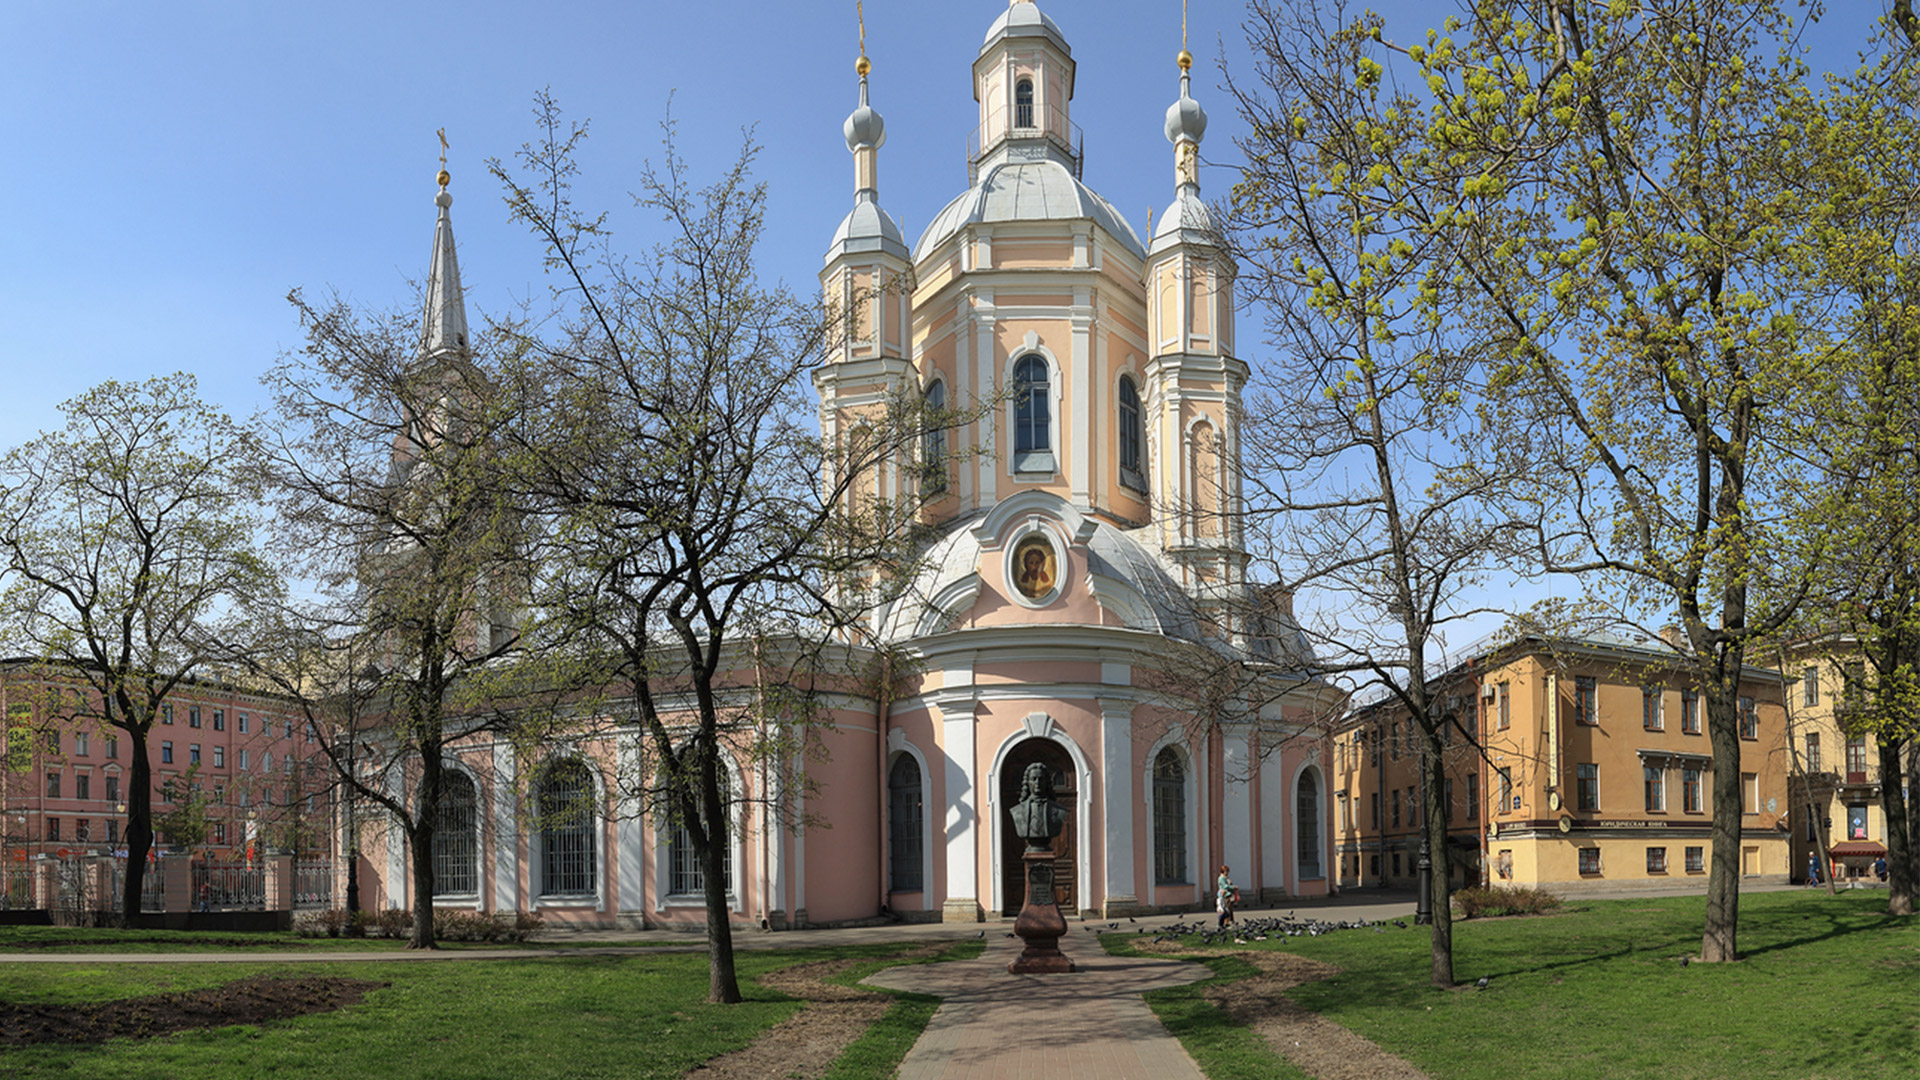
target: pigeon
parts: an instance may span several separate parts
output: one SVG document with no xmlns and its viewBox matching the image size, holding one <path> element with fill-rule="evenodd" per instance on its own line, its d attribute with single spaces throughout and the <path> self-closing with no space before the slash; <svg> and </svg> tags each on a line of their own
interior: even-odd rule
<svg viewBox="0 0 1920 1080">
<path fill-rule="evenodd" d="M 986 935 L 986 931 L 983 929 L 975 935 L 975 939 L 984 939 Z"/>
<path fill-rule="evenodd" d="M 1680 961 L 1682 967 L 1685 968 L 1690 964 L 1690 956 L 1683 956 Z"/>
<path fill-rule="evenodd" d="M 1482 975 L 1476 982 L 1476 988 L 1483 991 L 1489 987 L 1491 976 Z"/>
</svg>

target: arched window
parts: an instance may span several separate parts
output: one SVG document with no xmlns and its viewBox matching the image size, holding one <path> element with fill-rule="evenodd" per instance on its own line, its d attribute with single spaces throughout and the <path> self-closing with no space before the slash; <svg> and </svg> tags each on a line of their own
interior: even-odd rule
<svg viewBox="0 0 1920 1080">
<path fill-rule="evenodd" d="M 1014 468 L 1016 472 L 1034 471 L 1049 472 L 1053 470 L 1050 441 L 1050 380 L 1046 361 L 1039 355 L 1028 355 L 1017 361 L 1014 370 Z"/>
<path fill-rule="evenodd" d="M 674 895 L 704 895 L 705 877 L 689 831 L 683 823 L 674 823 L 669 834 L 669 865 L 668 892 Z M 721 838 L 722 873 L 728 892 L 732 892 L 731 877 L 732 848 L 733 840 L 729 830 L 727 835 Z M 717 778 L 720 798 L 723 806 L 730 804 L 730 785 L 728 773 L 724 764 L 719 767 Z"/>
<path fill-rule="evenodd" d="M 1034 101 L 1034 85 L 1031 78 L 1023 77 L 1016 80 L 1014 93 L 1015 107 L 1015 128 L 1033 128 L 1035 124 Z"/>
<path fill-rule="evenodd" d="M 1142 492 L 1147 490 L 1142 452 L 1142 411 L 1139 395 L 1131 377 L 1123 376 L 1120 381 L 1118 396 L 1118 442 L 1121 483 Z"/>
<path fill-rule="evenodd" d="M 946 407 L 946 392 L 943 380 L 936 379 L 927 388 L 924 402 L 930 424 L 924 435 L 922 451 L 922 467 L 923 491 L 928 494 L 945 491 L 947 487 L 947 432 L 944 426 L 934 427 L 931 423 L 945 424 L 943 414 Z"/>
<path fill-rule="evenodd" d="M 1186 769 L 1179 753 L 1168 746 L 1156 756 L 1153 767 L 1152 800 L 1155 882 L 1162 885 L 1187 883 Z"/>
<path fill-rule="evenodd" d="M 472 780 L 462 772 L 448 771 L 442 775 L 442 789 L 437 807 L 433 851 L 435 896 L 475 894 L 479 891 L 476 787 Z"/>
<path fill-rule="evenodd" d="M 1318 786 L 1315 771 L 1307 770 L 1301 774 L 1297 787 L 1296 803 L 1298 876 L 1302 880 L 1322 878 Z"/>
<path fill-rule="evenodd" d="M 900 753 L 890 771 L 888 780 L 890 889 L 894 891 L 922 891 L 924 887 L 922 830 L 923 822 L 923 801 L 921 772 L 912 754 Z"/>
<path fill-rule="evenodd" d="M 593 830 L 596 818 L 592 782 L 586 765 L 578 759 L 565 759 L 547 768 L 536 789 L 536 811 L 539 827 L 541 895 L 591 894 L 596 888 L 596 849 Z"/>
</svg>

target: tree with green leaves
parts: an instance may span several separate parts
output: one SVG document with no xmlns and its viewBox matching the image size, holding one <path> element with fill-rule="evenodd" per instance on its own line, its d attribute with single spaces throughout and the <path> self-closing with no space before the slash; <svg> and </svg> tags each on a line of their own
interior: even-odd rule
<svg viewBox="0 0 1920 1080">
<path fill-rule="evenodd" d="M 611 794 L 684 840 L 704 894 L 713 1001 L 737 1003 L 725 851 L 753 808 L 767 829 L 791 822 L 828 691 L 866 685 L 868 666 L 853 649 L 876 602 L 908 580 L 918 545 L 917 505 L 874 498 L 871 478 L 883 463 L 910 464 L 927 431 L 955 421 L 908 398 L 887 403 L 832 441 L 822 438 L 809 381 L 845 320 L 813 299 L 761 280 L 757 263 L 768 189 L 751 175 L 754 145 L 708 185 L 695 186 L 668 133 L 665 158 L 640 176 L 637 205 L 659 221 L 665 235 L 649 252 L 631 260 L 616 249 L 601 217 L 582 216 L 568 196 L 585 127 L 568 122 L 545 93 L 534 107 L 541 133 L 512 164 L 494 163 L 513 213 L 545 247 L 559 312 L 554 336 L 524 338 L 527 407 L 520 416 L 522 484 L 542 514 L 542 585 L 533 599 L 539 648 L 578 660 L 577 675 L 623 750 Z"/>
<path fill-rule="evenodd" d="M 255 504 L 259 488 L 248 467 L 258 446 L 251 433 L 199 398 L 193 377 L 181 374 L 136 383 L 107 382 L 61 405 L 65 424 L 11 451 L 0 464 L 0 554 L 9 580 L 0 604 L 0 636 L 11 650 L 41 659 L 45 684 L 76 683 L 86 691 L 68 701 L 68 720 L 124 736 L 128 757 L 126 847 L 122 910 L 131 918 L 139 911 L 142 884 L 153 839 L 153 777 L 147 738 L 168 697 L 187 681 L 240 659 L 232 642 L 251 642 L 254 613 L 279 598 L 282 581 L 255 546 L 264 525 Z"/>
</svg>

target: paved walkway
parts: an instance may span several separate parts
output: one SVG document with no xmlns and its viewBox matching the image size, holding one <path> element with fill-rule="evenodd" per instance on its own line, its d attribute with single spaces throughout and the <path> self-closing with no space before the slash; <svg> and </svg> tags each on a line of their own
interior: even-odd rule
<svg viewBox="0 0 1920 1080">
<path fill-rule="evenodd" d="M 1001 935 L 975 960 L 886 969 L 863 981 L 874 986 L 937 995 L 945 1000 L 901 1065 L 899 1080 L 1038 1080 L 1202 1080 L 1198 1067 L 1142 1001 L 1143 992 L 1192 983 L 1211 975 L 1206 967 L 1188 962 L 1106 955 L 1090 934 L 1081 941 L 1063 940 L 1062 947 L 1077 965 L 1075 973 L 1056 975 L 1010 975 L 1005 969 L 1022 945 Z"/>
</svg>

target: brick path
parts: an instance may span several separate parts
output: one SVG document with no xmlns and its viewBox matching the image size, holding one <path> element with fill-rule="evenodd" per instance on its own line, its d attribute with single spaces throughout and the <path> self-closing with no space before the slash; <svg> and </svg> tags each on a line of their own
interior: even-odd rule
<svg viewBox="0 0 1920 1080">
<path fill-rule="evenodd" d="M 1009 975 L 1005 967 L 1020 949 L 1020 942 L 999 935 L 977 960 L 892 968 L 868 977 L 867 984 L 943 997 L 944 1002 L 901 1065 L 901 1080 L 1202 1080 L 1195 1063 L 1146 1006 L 1140 995 L 1149 990 L 1185 985 L 1210 976 L 1210 971 L 1197 963 L 1106 955 L 1092 939 L 1061 943 L 1079 969 L 1067 975 Z"/>
</svg>

